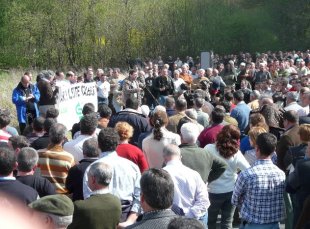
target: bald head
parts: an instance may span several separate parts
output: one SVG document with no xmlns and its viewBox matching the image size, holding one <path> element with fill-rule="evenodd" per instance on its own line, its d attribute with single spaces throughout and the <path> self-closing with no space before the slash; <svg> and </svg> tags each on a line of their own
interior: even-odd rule
<svg viewBox="0 0 310 229">
<path fill-rule="evenodd" d="M 213 75 L 216 76 L 219 74 L 218 70 L 217 69 L 213 69 Z"/>
<path fill-rule="evenodd" d="M 21 82 L 24 87 L 28 87 L 30 82 L 30 77 L 27 75 L 23 75 L 21 78 Z"/>
</svg>

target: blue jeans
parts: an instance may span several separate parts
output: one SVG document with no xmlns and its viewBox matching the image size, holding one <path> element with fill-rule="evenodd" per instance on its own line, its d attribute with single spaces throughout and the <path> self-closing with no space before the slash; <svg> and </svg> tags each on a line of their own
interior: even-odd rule
<svg viewBox="0 0 310 229">
<path fill-rule="evenodd" d="M 243 223 L 241 223 L 240 229 L 279 229 L 280 227 L 279 223 L 275 223 L 263 224 L 257 224 L 251 223 L 243 225 Z"/>
<path fill-rule="evenodd" d="M 231 204 L 232 192 L 227 192 L 229 193 L 221 193 L 219 194 L 209 193 L 209 199 L 211 204 L 208 210 L 209 217 L 208 221 L 208 225 L 210 229 L 215 229 L 216 227 L 217 218 L 220 212 L 221 212 L 221 229 L 228 229 L 232 228 L 233 217 L 235 209 L 235 208 L 236 207 Z"/>
<path fill-rule="evenodd" d="M 208 229 L 208 212 L 198 220 L 201 221 L 203 224 L 205 229 Z"/>
</svg>

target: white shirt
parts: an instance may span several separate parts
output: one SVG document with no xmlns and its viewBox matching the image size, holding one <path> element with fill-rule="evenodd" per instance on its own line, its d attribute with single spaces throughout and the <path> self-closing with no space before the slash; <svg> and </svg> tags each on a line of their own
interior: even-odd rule
<svg viewBox="0 0 310 229">
<path fill-rule="evenodd" d="M 306 112 L 302 106 L 301 106 L 296 102 L 291 102 L 291 103 L 287 105 L 284 109 L 286 111 L 288 111 L 293 110 L 297 112 L 300 117 L 302 116 L 306 116 L 307 115 Z"/>
<path fill-rule="evenodd" d="M 97 81 L 98 91 L 98 97 L 104 98 L 108 98 L 110 90 L 110 83 L 107 81 L 101 82 L 103 81 L 99 81 L 98 83 Z"/>
<path fill-rule="evenodd" d="M 194 218 L 198 219 L 206 214 L 207 210 L 210 205 L 207 189 L 207 185 L 203 181 L 199 173 L 196 171 L 184 166 L 180 160 L 172 160 L 166 163 L 168 164 L 163 169 L 167 171 L 171 176 L 174 183 L 174 196 L 173 203 L 184 211 L 186 217 Z"/>
<path fill-rule="evenodd" d="M 181 78 L 176 79 L 178 80 L 174 79 L 173 80 L 173 81 L 175 92 L 180 92 L 183 90 L 180 88 L 181 84 L 183 84 L 186 82 Z"/>
<path fill-rule="evenodd" d="M 79 163 L 79 161 L 83 159 L 83 149 L 82 151 L 83 144 L 86 140 L 94 136 L 88 135 L 79 135 L 77 138 L 70 141 L 64 144 L 63 149 L 67 152 L 73 155 L 75 162 L 75 163 Z"/>
<path fill-rule="evenodd" d="M 163 155 L 163 149 L 166 145 L 170 144 L 179 145 L 181 144 L 181 140 L 179 135 L 169 131 L 166 128 L 162 127 L 161 130 L 163 134 L 163 136 L 160 141 L 155 140 L 154 137 L 153 133 L 152 133 L 143 140 L 142 145 L 142 149 L 145 155 L 148 162 L 150 168 L 162 168 L 163 162 L 164 162 Z"/>
<path fill-rule="evenodd" d="M 138 213 L 140 210 L 140 182 L 141 174 L 139 169 L 137 165 L 127 159 L 118 156 L 115 151 L 112 152 L 104 152 L 99 156 L 102 157 L 93 163 L 104 162 L 108 164 L 112 167 L 112 177 L 111 181 L 109 185 L 109 189 L 110 193 L 116 196 L 121 200 L 125 200 L 132 201 L 133 203 L 131 211 Z M 88 172 L 90 168 L 89 165 L 84 174 L 83 181 L 83 191 L 84 199 L 88 198 L 92 192 L 88 185 Z"/>
<path fill-rule="evenodd" d="M 75 139 L 81 135 L 81 131 L 77 131 L 74 135 L 72 139 Z M 101 130 L 100 128 L 96 128 L 95 133 L 94 137 L 95 135 L 97 137 L 99 134 Z"/>
<path fill-rule="evenodd" d="M 227 159 L 222 157 L 219 153 L 217 149 L 215 144 L 209 144 L 204 147 L 208 152 L 209 153 L 221 158 L 222 158 L 226 161 L 228 165 L 224 173 L 217 179 L 208 184 L 208 191 L 215 194 L 231 192 L 234 190 L 234 186 L 237 179 L 237 171 L 240 170 L 244 170 L 251 166 L 249 164 L 247 161 L 239 150 L 236 154 L 231 157 Z"/>
<path fill-rule="evenodd" d="M 70 82 L 66 80 L 56 80 L 56 83 L 55 83 L 57 87 L 62 88 L 68 86 L 70 86 Z"/>
</svg>

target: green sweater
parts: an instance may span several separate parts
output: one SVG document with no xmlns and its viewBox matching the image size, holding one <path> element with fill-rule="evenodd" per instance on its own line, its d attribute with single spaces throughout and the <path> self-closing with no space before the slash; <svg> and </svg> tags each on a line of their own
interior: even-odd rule
<svg viewBox="0 0 310 229">
<path fill-rule="evenodd" d="M 201 176 L 204 182 L 209 182 L 209 183 L 218 178 L 222 175 L 226 169 L 227 165 L 227 163 L 222 159 L 213 155 L 208 153 L 205 149 L 198 147 L 198 145 L 194 144 L 181 144 L 180 146 L 182 158 L 182 163 L 186 166 L 192 169 L 197 171 Z"/>
<path fill-rule="evenodd" d="M 74 208 L 73 221 L 71 225 L 69 225 L 68 229 L 115 229 L 119 222 L 121 214 L 121 204 L 119 199 L 115 196 L 109 193 L 105 194 L 98 194 L 90 196 L 88 199 L 74 202 Z"/>
</svg>

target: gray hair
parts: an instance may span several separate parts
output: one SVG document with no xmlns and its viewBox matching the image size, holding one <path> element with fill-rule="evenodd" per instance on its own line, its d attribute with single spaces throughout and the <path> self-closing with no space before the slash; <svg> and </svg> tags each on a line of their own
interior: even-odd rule
<svg viewBox="0 0 310 229">
<path fill-rule="evenodd" d="M 180 67 L 184 67 L 188 68 L 190 66 L 186 63 L 185 63 Z"/>
<path fill-rule="evenodd" d="M 197 71 L 205 73 L 205 69 L 202 69 L 202 68 Z"/>
<path fill-rule="evenodd" d="M 36 150 L 30 147 L 25 147 L 20 150 L 20 151 L 17 158 L 18 166 L 18 170 L 22 172 L 28 172 L 30 171 L 37 165 L 39 158 L 38 154 Z"/>
<path fill-rule="evenodd" d="M 100 152 L 98 147 L 98 143 L 97 139 L 92 137 L 92 138 L 87 139 L 83 144 L 82 148 L 83 152 L 83 156 L 84 154 L 85 156 L 90 158 L 93 157 L 97 157 L 99 156 L 99 152 Z"/>
<path fill-rule="evenodd" d="M 112 177 L 112 168 L 107 164 L 103 162 L 95 162 L 97 163 L 93 163 L 90 168 L 88 174 L 91 176 L 95 177 L 96 183 L 97 183 L 101 185 L 107 186 L 110 184 Z"/>
<path fill-rule="evenodd" d="M 199 135 L 200 134 L 196 124 L 192 123 L 186 123 L 182 125 L 181 130 L 180 128 L 182 138 L 185 143 L 189 143 L 191 144 L 196 143 L 197 140 Z"/>
<path fill-rule="evenodd" d="M 194 103 L 197 108 L 200 108 L 204 105 L 205 101 L 203 98 L 199 97 L 197 98 L 195 98 Z"/>
<path fill-rule="evenodd" d="M 287 98 L 293 101 L 297 101 L 298 99 L 298 93 L 296 92 L 290 91 L 292 92 L 288 92 L 287 94 Z"/>
<path fill-rule="evenodd" d="M 253 90 L 250 95 L 256 98 L 257 100 L 260 96 L 260 92 L 257 90 Z"/>
<path fill-rule="evenodd" d="M 66 136 L 66 128 L 63 124 L 57 123 L 54 126 L 53 124 L 49 131 L 49 138 L 51 143 L 54 144 L 60 144 Z"/>
<path fill-rule="evenodd" d="M 164 157 L 175 156 L 181 156 L 181 152 L 180 148 L 176 145 L 172 144 L 169 144 L 165 146 L 163 150 L 163 155 Z"/>
</svg>

